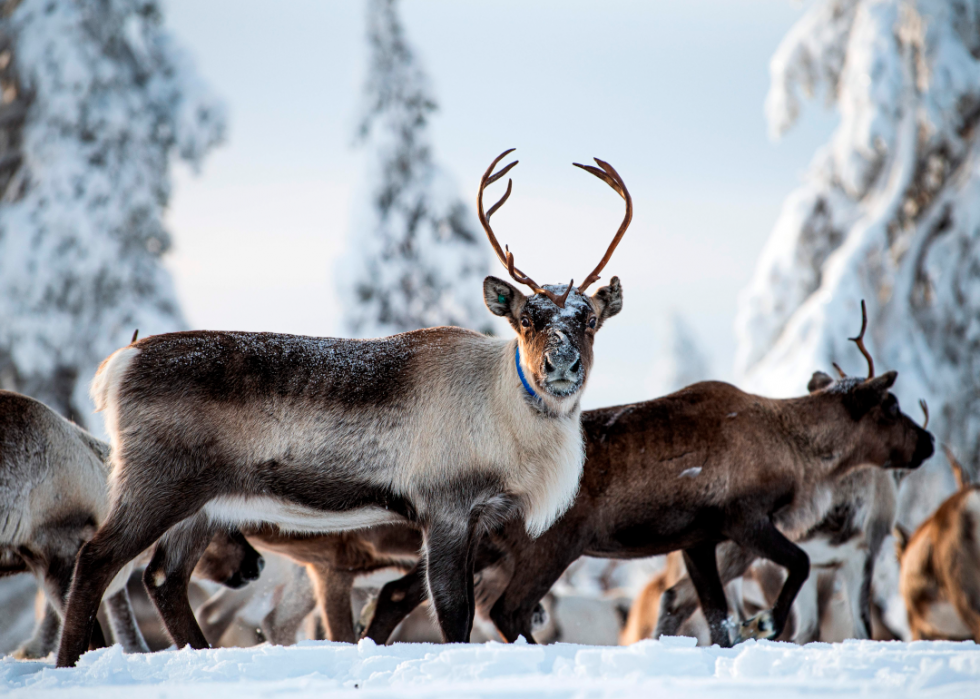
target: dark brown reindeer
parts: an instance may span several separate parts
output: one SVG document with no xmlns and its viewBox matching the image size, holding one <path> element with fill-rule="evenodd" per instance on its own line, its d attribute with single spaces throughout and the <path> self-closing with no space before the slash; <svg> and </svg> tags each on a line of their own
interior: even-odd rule
<svg viewBox="0 0 980 699">
<path fill-rule="evenodd" d="M 546 532 L 534 540 L 512 522 L 489 534 L 490 566 L 502 566 L 491 557 L 503 558 L 512 575 L 497 600 L 488 600 L 490 616 L 505 640 L 532 639 L 533 618 L 539 602 L 570 563 L 581 555 L 625 559 L 651 556 L 681 549 L 709 625 L 713 643 L 726 646 L 742 638 L 774 638 L 782 632 L 795 597 L 810 572 L 807 554 L 791 541 L 825 517 L 836 485 L 853 470 L 870 465 L 888 468 L 916 468 L 933 453 L 933 437 L 902 413 L 890 388 L 898 375 L 893 371 L 876 378 L 871 370 L 867 379 L 844 378 L 801 398 L 776 400 L 748 394 L 722 382 L 698 383 L 662 399 L 582 413 L 587 457 L 578 497 L 571 508 Z M 733 630 L 728 619 L 727 602 L 716 562 L 716 546 L 728 540 L 785 568 L 789 573 L 774 607 Z M 424 594 L 417 571 L 384 587 L 365 635 L 382 643 L 406 610 L 417 604 Z"/>
<path fill-rule="evenodd" d="M 105 518 L 109 508 L 107 483 L 109 446 L 35 399 L 13 392 L 0 390 L 0 557 L 0 576 L 26 572 L 34 573 L 45 596 L 44 611 L 32 637 L 14 653 L 23 658 L 43 657 L 55 649 L 76 556 L 83 543 L 91 538 Z M 196 575 L 231 586 L 240 586 L 258 577 L 262 560 L 239 534 L 218 531 L 195 571 Z M 105 602 L 114 637 L 128 653 L 148 650 L 136 623 L 125 585 L 131 567 L 126 567 L 109 588 Z M 101 627 L 93 640 L 96 647 L 105 644 Z"/>
<path fill-rule="evenodd" d="M 91 392 L 113 438 L 110 516 L 79 553 L 58 658 L 59 666 L 73 665 L 88 645 L 99 598 L 116 572 L 139 552 L 159 539 L 145 579 L 176 643 L 208 647 L 185 596 L 189 571 L 217 524 L 275 524 L 285 531 L 324 533 L 408 520 L 420 526 L 424 534 L 427 587 L 446 641 L 466 641 L 473 621 L 473 551 L 482 529 L 516 513 L 531 536 L 544 531 L 571 504 L 578 486 L 584 456 L 580 427 L 580 398 L 592 364 L 594 335 L 605 320 L 621 311 L 622 291 L 617 277 L 590 297 L 586 295 L 629 225 L 633 207 L 624 183 L 612 167 L 597 159 L 598 168 L 581 166 L 608 184 L 626 200 L 626 215 L 603 259 L 582 285 L 541 287 L 515 266 L 513 254 L 499 246 L 488 221 L 512 190 L 484 214 L 482 192 L 517 163 L 492 171 L 509 150 L 493 161 L 481 180 L 478 198 L 479 216 L 497 255 L 515 280 L 532 288 L 530 297 L 494 276 L 484 279 L 484 297 L 490 311 L 509 320 L 518 338 L 507 341 L 456 328 L 431 328 L 377 340 L 362 341 L 254 333 L 197 331 L 148 337 L 111 355 L 99 368 Z"/>
</svg>

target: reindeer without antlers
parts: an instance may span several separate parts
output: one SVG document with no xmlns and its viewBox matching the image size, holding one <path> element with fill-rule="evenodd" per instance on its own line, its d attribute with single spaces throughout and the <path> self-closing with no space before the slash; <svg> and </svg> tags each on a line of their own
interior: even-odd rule
<svg viewBox="0 0 980 699">
<path fill-rule="evenodd" d="M 561 289 L 560 305 L 554 300 L 559 288 L 534 285 L 531 297 L 501 279 L 484 279 L 484 298 L 491 313 L 507 318 L 518 336 L 508 342 L 458 328 L 431 328 L 376 340 L 351 340 L 254 333 L 196 331 L 148 337 L 114 353 L 100 367 L 90 391 L 113 439 L 110 513 L 78 556 L 57 664 L 73 665 L 87 647 L 99 598 L 117 569 L 159 538 L 148 572 L 152 597 L 176 643 L 208 647 L 186 598 L 187 577 L 214 527 L 226 522 L 241 525 L 273 524 L 288 532 L 331 532 L 409 520 L 423 531 L 427 584 L 445 640 L 466 641 L 474 615 L 473 550 L 483 527 L 516 514 L 531 535 L 539 535 L 569 506 L 577 489 L 584 457 L 580 425 L 580 398 L 591 367 L 594 335 L 605 320 L 621 311 L 623 294 L 617 277 L 590 297 L 583 287 Z M 597 278 L 628 224 L 632 207 L 624 184 L 607 165 L 599 176 L 627 200 L 627 216 L 606 256 L 587 281 Z M 491 169 L 481 180 L 478 199 L 482 223 L 499 257 L 501 251 L 482 207 L 483 189 L 496 178 Z M 514 280 L 530 285 L 508 252 Z"/>
</svg>

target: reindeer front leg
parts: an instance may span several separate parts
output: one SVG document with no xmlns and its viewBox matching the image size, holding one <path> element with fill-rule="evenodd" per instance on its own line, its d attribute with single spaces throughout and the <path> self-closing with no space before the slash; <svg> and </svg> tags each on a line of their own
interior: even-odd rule
<svg viewBox="0 0 980 699">
<path fill-rule="evenodd" d="M 476 522 L 472 519 L 463 521 L 446 519 L 432 521 L 423 533 L 425 548 L 427 586 L 445 642 L 468 643 L 472 628 L 475 611 L 474 582 L 474 547 L 476 535 Z"/>
<path fill-rule="evenodd" d="M 423 565 L 421 561 L 403 577 L 386 583 L 379 592 L 378 597 L 363 610 L 360 623 L 365 629 L 362 637 L 371 639 L 378 644 L 385 644 L 400 622 L 424 601 L 426 593 L 426 578 Z"/>
<path fill-rule="evenodd" d="M 788 574 L 773 609 L 762 613 L 743 623 L 740 628 L 736 643 L 752 638 L 759 639 L 774 639 L 782 633 L 788 619 L 794 601 L 800 589 L 809 576 L 810 563 L 807 554 L 783 535 L 768 518 L 758 522 L 749 522 L 742 526 L 733 527 L 729 534 L 733 540 L 759 555 L 785 568 Z"/>
<path fill-rule="evenodd" d="M 731 647 L 730 624 L 728 620 L 728 603 L 723 584 L 719 575 L 715 554 L 716 544 L 706 543 L 684 550 L 684 559 L 688 573 L 697 592 L 700 603 L 709 627 L 712 643 L 724 647 Z"/>
</svg>

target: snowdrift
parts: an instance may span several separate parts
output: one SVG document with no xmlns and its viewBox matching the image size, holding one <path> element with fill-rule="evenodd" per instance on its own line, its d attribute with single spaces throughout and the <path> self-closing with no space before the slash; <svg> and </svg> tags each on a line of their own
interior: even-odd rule
<svg viewBox="0 0 980 699">
<path fill-rule="evenodd" d="M 367 640 L 355 645 L 326 642 L 305 642 L 291 648 L 265 645 L 245 649 L 183 650 L 144 655 L 125 655 L 118 646 L 87 653 L 75 669 L 55 669 L 52 662 L 0 660 L 0 693 L 15 697 L 59 697 L 111 699 L 134 696 L 173 697 L 206 696 L 210 699 L 260 697 L 278 693 L 291 696 L 480 697 L 546 696 L 686 697 L 752 696 L 835 696 L 841 693 L 897 697 L 976 697 L 980 691 L 980 646 L 970 642 L 916 642 L 912 643 L 860 641 L 802 646 L 770 642 L 748 642 L 731 649 L 695 647 L 694 639 L 674 638 L 662 641 L 646 641 L 627 647 L 601 647 L 564 644 L 545 646 L 494 643 L 457 645 L 399 644 L 382 648 Z"/>
</svg>

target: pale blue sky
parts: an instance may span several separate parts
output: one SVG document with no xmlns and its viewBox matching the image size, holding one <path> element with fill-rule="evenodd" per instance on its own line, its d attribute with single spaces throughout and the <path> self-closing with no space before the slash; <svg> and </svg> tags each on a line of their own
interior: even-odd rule
<svg viewBox="0 0 980 699">
<path fill-rule="evenodd" d="M 634 198 L 635 220 L 604 276 L 621 276 L 626 308 L 597 338 L 597 362 L 585 407 L 650 398 L 667 313 L 682 312 L 713 362 L 715 378 L 730 379 L 734 343 L 732 328 L 737 294 L 746 282 L 783 201 L 833 127 L 832 115 L 816 107 L 782 143 L 769 143 L 762 113 L 770 56 L 804 6 L 785 0 L 676 0 L 672 2 L 570 2 L 407 0 L 401 4 L 407 31 L 430 76 L 441 108 L 431 130 L 437 160 L 455 176 L 465 201 L 472 201 L 480 175 L 495 155 L 507 147 L 518 147 L 513 197 L 494 219 L 499 237 L 513 247 L 524 269 L 544 284 L 582 278 L 598 260 L 622 217 L 622 202 L 610 189 L 570 165 L 597 156 L 610 161 L 623 176 Z M 366 57 L 364 5 L 353 1 L 166 0 L 167 20 L 229 109 L 229 139 L 196 177 L 180 170 L 168 220 L 177 248 L 169 260 L 188 319 L 193 327 L 263 330 L 327 335 L 341 332 L 332 272 L 345 246 L 366 153 L 351 148 Z"/>
</svg>

